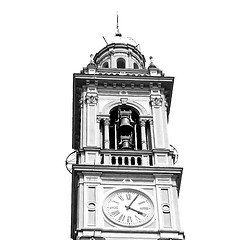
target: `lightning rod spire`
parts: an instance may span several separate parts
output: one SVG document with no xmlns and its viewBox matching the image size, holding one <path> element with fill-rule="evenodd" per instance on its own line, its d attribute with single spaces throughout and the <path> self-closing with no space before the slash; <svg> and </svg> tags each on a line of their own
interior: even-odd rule
<svg viewBox="0 0 240 240">
<path fill-rule="evenodd" d="M 118 17 L 119 19 L 118 13 L 117 11 L 117 24 L 116 29 L 117 27 L 117 31 L 115 35 L 116 36 L 117 36 L 121 37 L 122 35 L 119 30 L 119 25 L 118 21 L 119 23 Z"/>
</svg>

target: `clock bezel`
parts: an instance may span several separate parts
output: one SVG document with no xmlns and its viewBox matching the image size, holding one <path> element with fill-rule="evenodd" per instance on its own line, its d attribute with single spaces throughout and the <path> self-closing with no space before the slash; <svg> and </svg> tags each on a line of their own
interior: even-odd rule
<svg viewBox="0 0 240 240">
<path fill-rule="evenodd" d="M 150 196 L 141 189 L 131 188 L 127 187 L 129 188 L 123 188 L 115 189 L 109 193 L 108 194 L 105 198 L 103 203 L 102 210 L 104 214 L 105 217 L 111 222 L 119 226 L 128 228 L 135 227 L 139 227 L 149 223 L 152 219 L 154 215 L 155 211 L 154 203 Z M 146 198 L 151 206 L 150 214 L 144 219 L 139 223 L 131 224 L 125 224 L 118 221 L 112 217 L 111 216 L 107 208 L 108 203 L 111 197 L 119 192 L 128 192 L 126 191 L 130 191 L 138 193 L 144 196 L 144 198 Z"/>
</svg>

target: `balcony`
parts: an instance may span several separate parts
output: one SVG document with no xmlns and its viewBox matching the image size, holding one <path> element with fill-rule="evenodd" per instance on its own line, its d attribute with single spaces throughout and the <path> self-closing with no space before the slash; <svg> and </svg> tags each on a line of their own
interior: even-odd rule
<svg viewBox="0 0 240 240">
<path fill-rule="evenodd" d="M 100 164 L 102 165 L 106 165 L 125 166 L 153 166 L 152 152 L 150 151 L 142 151 L 126 150 L 128 151 L 117 150 L 111 151 L 113 150 L 101 150 L 100 153 L 101 159 Z"/>
</svg>

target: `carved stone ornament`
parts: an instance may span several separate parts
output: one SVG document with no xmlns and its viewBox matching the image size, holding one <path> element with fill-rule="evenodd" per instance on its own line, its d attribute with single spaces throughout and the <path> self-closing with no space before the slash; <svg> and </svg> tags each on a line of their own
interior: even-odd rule
<svg viewBox="0 0 240 240">
<path fill-rule="evenodd" d="M 152 106 L 162 106 L 163 98 L 160 96 L 155 96 L 157 97 L 151 96 L 150 102 Z"/>
<path fill-rule="evenodd" d="M 83 98 L 82 96 L 79 100 L 79 103 L 81 109 L 83 106 Z"/>
<path fill-rule="evenodd" d="M 166 112 L 167 110 L 169 105 L 167 101 L 165 99 L 165 105 L 164 103 L 165 107 Z"/>
<path fill-rule="evenodd" d="M 98 100 L 98 96 L 96 95 L 88 94 L 87 96 L 86 94 L 85 101 L 87 104 L 97 104 Z"/>
<path fill-rule="evenodd" d="M 120 98 L 121 104 L 123 105 L 127 104 L 128 98 Z"/>
<path fill-rule="evenodd" d="M 102 119 L 101 117 L 97 116 L 97 123 L 100 123 Z"/>
<path fill-rule="evenodd" d="M 104 124 L 105 126 L 109 126 L 110 124 L 110 119 L 108 118 L 104 118 Z"/>
<path fill-rule="evenodd" d="M 163 203 L 162 208 L 163 213 L 170 213 L 170 208 L 169 204 L 164 204 Z"/>
<path fill-rule="evenodd" d="M 149 119 L 149 124 L 152 125 L 153 125 L 153 119 Z"/>
<path fill-rule="evenodd" d="M 145 127 L 146 121 L 148 120 L 144 119 L 140 119 L 140 125 L 141 127 Z"/>
</svg>

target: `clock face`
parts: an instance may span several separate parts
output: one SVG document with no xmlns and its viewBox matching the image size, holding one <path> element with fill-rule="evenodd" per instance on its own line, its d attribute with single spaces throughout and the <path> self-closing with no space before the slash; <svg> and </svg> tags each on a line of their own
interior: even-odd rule
<svg viewBox="0 0 240 240">
<path fill-rule="evenodd" d="M 103 206 L 103 210 L 106 217 L 111 221 L 119 225 L 126 226 L 139 226 L 144 224 L 150 221 L 154 214 L 154 209 L 152 200 L 144 193 L 140 191 L 133 189 L 120 189 L 112 193 L 106 198 Z"/>
</svg>

